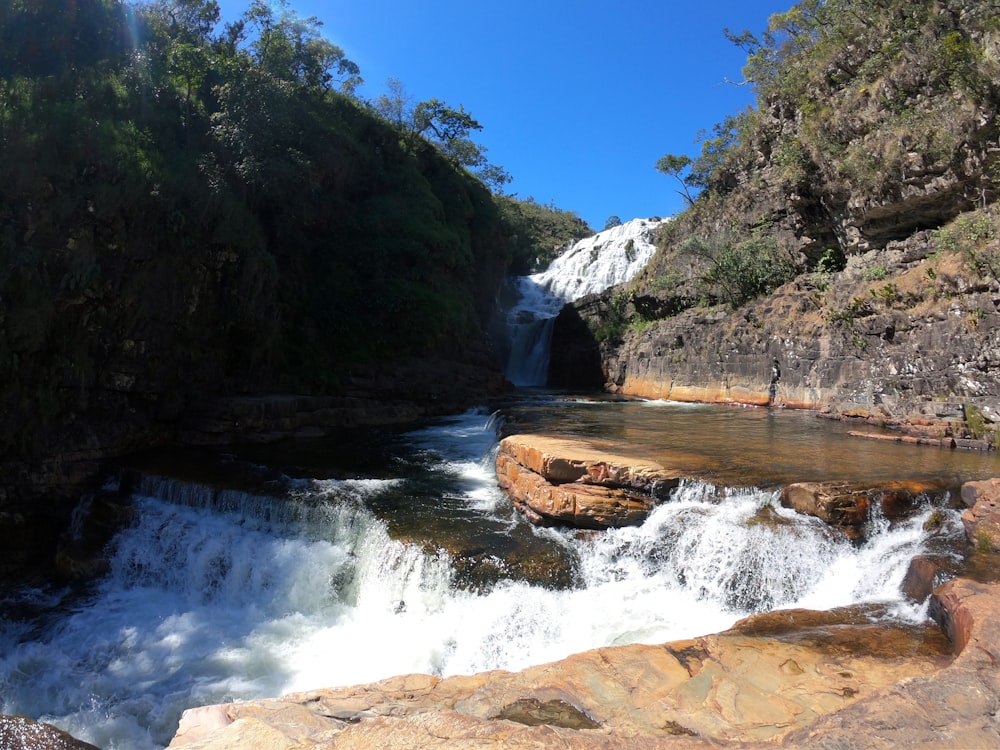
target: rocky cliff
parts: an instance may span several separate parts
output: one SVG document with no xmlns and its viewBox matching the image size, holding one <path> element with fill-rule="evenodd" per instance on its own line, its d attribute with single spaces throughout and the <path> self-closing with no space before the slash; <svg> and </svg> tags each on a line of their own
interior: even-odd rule
<svg viewBox="0 0 1000 750">
<path fill-rule="evenodd" d="M 906 424 L 919 433 L 955 440 L 992 441 L 1000 408 L 1000 213 L 998 209 L 1000 30 L 982 3 L 954 0 L 943 3 L 880 3 L 860 8 L 848 3 L 803 3 L 773 19 L 764 37 L 741 36 L 750 53 L 746 70 L 758 92 L 758 106 L 718 126 L 686 180 L 704 187 L 689 209 L 661 230 L 659 253 L 635 283 L 579 302 L 560 317 L 553 339 L 553 380 L 556 385 L 605 384 L 610 390 L 646 397 L 815 408 L 885 424 Z"/>
<path fill-rule="evenodd" d="M 0 573 L 49 555 L 84 482 L 96 479 L 103 460 L 166 443 L 258 439 L 362 422 L 379 423 L 464 408 L 504 385 L 484 331 L 510 258 L 509 231 L 488 187 L 426 140 L 406 137 L 362 102 L 333 89 L 328 78 L 307 75 L 308 64 L 282 67 L 239 40 L 214 36 L 216 6 L 175 8 L 83 0 L 69 9 L 18 5 L 0 18 L 0 329 L 0 565 Z M 286 23 L 287 12 L 273 33 L 300 34 L 307 26 Z"/>
</svg>

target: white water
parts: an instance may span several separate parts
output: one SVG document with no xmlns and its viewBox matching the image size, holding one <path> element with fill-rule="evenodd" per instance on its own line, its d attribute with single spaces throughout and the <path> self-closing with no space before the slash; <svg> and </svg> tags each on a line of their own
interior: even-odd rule
<svg viewBox="0 0 1000 750">
<path fill-rule="evenodd" d="M 507 315 L 510 350 L 505 375 L 517 386 L 541 386 L 547 384 L 548 354 L 555 317 L 566 303 L 628 281 L 641 271 L 655 252 L 652 232 L 662 221 L 658 219 L 635 219 L 580 241 L 554 260 L 545 271 L 512 280 L 518 299 Z"/>
<path fill-rule="evenodd" d="M 577 555 L 581 581 L 574 590 L 552 590 L 509 580 L 482 594 L 454 589 L 449 557 L 391 540 L 384 524 L 363 506 L 366 499 L 389 490 L 399 492 L 406 480 L 296 481 L 282 500 L 150 478 L 137 492 L 138 523 L 117 537 L 112 570 L 93 593 L 27 633 L 26 626 L 0 623 L 0 713 L 21 714 L 51 722 L 105 749 L 163 747 L 173 735 L 181 710 L 195 705 L 279 695 L 288 691 L 364 682 L 413 671 L 449 675 L 489 669 L 517 669 L 599 646 L 637 642 L 655 643 L 720 631 L 748 613 L 776 607 L 806 606 L 822 609 L 859 602 L 888 602 L 902 618 L 923 619 L 922 610 L 905 606 L 898 590 L 909 560 L 923 550 L 925 514 L 893 528 L 876 518 L 868 544 L 854 548 L 821 523 L 776 506 L 776 493 L 685 484 L 641 526 L 580 537 L 551 529 L 537 531 Z M 495 439 L 486 414 L 471 412 L 409 436 L 419 451 L 436 454 L 455 481 L 450 491 L 474 508 L 520 524 L 493 482 L 490 454 Z M 766 505 L 779 523 L 751 522 Z"/>
</svg>

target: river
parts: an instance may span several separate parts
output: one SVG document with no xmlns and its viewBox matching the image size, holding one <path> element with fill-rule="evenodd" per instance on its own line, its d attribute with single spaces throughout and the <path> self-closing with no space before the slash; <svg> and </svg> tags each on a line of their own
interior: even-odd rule
<svg viewBox="0 0 1000 750">
<path fill-rule="evenodd" d="M 518 669 L 598 646 L 686 638 L 724 629 L 746 614 L 781 607 L 829 608 L 863 602 L 879 603 L 886 616 L 911 622 L 925 621 L 925 607 L 905 601 L 898 588 L 911 557 L 948 541 L 958 550 L 962 531 L 956 510 L 944 509 L 944 529 L 928 533 L 922 526 L 933 509 L 952 505 L 945 490 L 910 520 L 893 524 L 873 516 L 864 544 L 850 542 L 818 521 L 779 507 L 779 489 L 788 480 L 941 478 L 943 487 L 1000 473 L 996 455 L 865 441 L 847 436 L 844 427 L 807 413 L 604 399 L 526 390 L 506 404 L 433 421 L 409 432 L 370 432 L 320 440 L 140 456 L 108 488 L 124 483 L 135 509 L 135 521 L 113 538 L 109 573 L 83 588 L 49 587 L 6 592 L 0 622 L 0 712 L 45 720 L 103 748 L 159 748 L 169 742 L 185 707 L 269 696 L 311 688 L 364 682 L 411 671 L 448 675 L 491 669 Z M 498 434 L 541 431 L 625 441 L 700 468 L 701 480 L 687 481 L 640 526 L 594 534 L 531 527 L 496 487 L 493 465 Z"/>
</svg>

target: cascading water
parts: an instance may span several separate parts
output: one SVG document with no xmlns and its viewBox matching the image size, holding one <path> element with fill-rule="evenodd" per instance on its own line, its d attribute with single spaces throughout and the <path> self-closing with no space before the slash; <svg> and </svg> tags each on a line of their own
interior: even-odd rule
<svg viewBox="0 0 1000 750">
<path fill-rule="evenodd" d="M 288 480 L 280 492 L 257 494 L 149 477 L 135 490 L 136 523 L 114 539 L 110 573 L 93 588 L 30 622 L 0 620 L 0 713 L 23 714 L 53 723 L 105 749 L 163 747 L 173 735 L 181 712 L 191 706 L 278 695 L 295 690 L 364 682 L 412 671 L 449 675 L 491 669 L 518 669 L 599 646 L 637 642 L 656 643 L 721 631 L 744 615 L 777 607 L 806 606 L 819 609 L 868 601 L 893 603 L 901 617 L 921 619 L 923 613 L 905 607 L 898 589 L 909 560 L 924 549 L 926 513 L 892 527 L 875 522 L 865 545 L 853 545 L 820 522 L 779 507 L 774 491 L 721 490 L 705 483 L 684 483 L 643 525 L 583 536 L 555 529 L 527 530 L 575 559 L 576 585 L 558 590 L 511 578 L 475 591 L 456 586 L 452 557 L 423 545 L 396 541 L 369 507 L 381 497 L 408 493 L 408 479 Z M 495 485 L 491 465 L 495 434 L 485 413 L 469 412 L 406 437 L 407 461 L 432 464 L 444 485 L 437 491 L 473 536 L 480 518 L 513 528 L 525 525 Z"/>
<path fill-rule="evenodd" d="M 628 281 L 640 272 L 655 252 L 652 230 L 663 222 L 658 219 L 635 219 L 582 240 L 554 260 L 545 271 L 523 277 L 517 277 L 511 281 L 517 301 L 507 314 L 509 353 L 504 375 L 516 386 L 544 386 L 547 381 L 549 348 L 555 318 L 566 303 Z"/>
</svg>

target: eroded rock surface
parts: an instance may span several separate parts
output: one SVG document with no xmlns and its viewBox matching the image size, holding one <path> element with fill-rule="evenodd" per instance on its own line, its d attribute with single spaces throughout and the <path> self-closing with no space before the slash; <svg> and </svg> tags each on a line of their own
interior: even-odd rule
<svg viewBox="0 0 1000 750">
<path fill-rule="evenodd" d="M 874 507 L 887 518 L 893 519 L 902 517 L 916 508 L 922 499 L 939 488 L 929 482 L 882 482 L 878 487 L 863 486 L 847 482 L 804 482 L 788 484 L 783 490 L 781 500 L 783 505 L 803 514 L 814 516 L 830 524 L 842 526 L 859 526 L 868 521 Z"/>
<path fill-rule="evenodd" d="M 962 513 L 962 519 L 968 539 L 980 548 L 1000 552 L 1000 479 L 994 478 L 988 480 L 964 483 L 960 494 L 968 509 Z"/>
<path fill-rule="evenodd" d="M 188 750 L 302 748 L 325 746 L 414 748 L 485 747 L 640 748 L 770 747 L 827 748 L 868 747 L 997 747 L 1000 737 L 996 710 L 1000 701 L 1000 586 L 956 580 L 937 589 L 933 608 L 960 653 L 953 658 L 951 645 L 936 628 L 911 629 L 876 624 L 858 608 L 822 613 L 794 610 L 748 618 L 726 633 L 656 646 L 638 645 L 599 649 L 514 673 L 499 671 L 444 679 L 426 675 L 406 675 L 367 685 L 303 692 L 278 699 L 199 708 L 185 712 L 171 748 Z"/>
<path fill-rule="evenodd" d="M 535 435 L 516 435 L 504 438 L 501 442 L 496 464 L 498 483 L 534 524 L 563 523 L 583 528 L 598 529 L 639 524 L 646 518 L 658 500 L 663 499 L 678 484 L 681 474 L 652 460 L 626 455 L 606 444 L 595 441 Z"/>
</svg>

